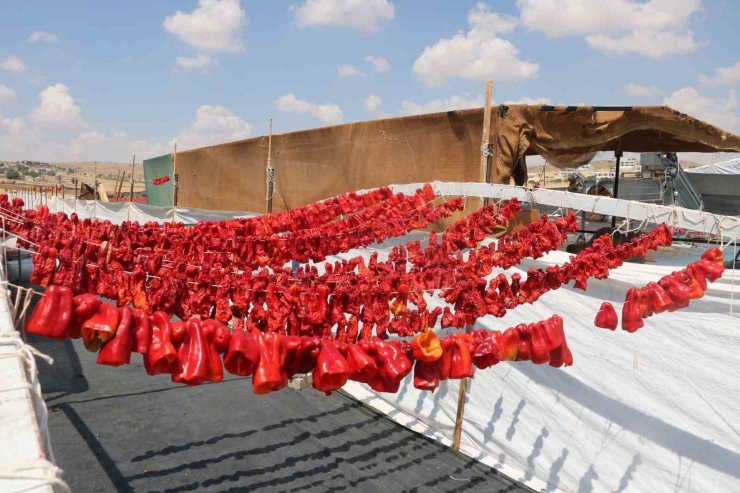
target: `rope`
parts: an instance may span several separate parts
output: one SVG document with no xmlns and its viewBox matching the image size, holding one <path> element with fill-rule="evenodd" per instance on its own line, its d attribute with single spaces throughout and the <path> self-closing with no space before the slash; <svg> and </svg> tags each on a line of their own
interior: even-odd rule
<svg viewBox="0 0 740 493">
<path fill-rule="evenodd" d="M 378 133 L 383 136 L 384 140 L 397 142 L 401 141 L 405 142 L 410 152 L 412 161 L 413 169 L 404 177 L 403 181 L 406 182 L 411 175 L 416 172 L 417 169 L 413 149 L 410 144 L 406 137 L 388 137 L 385 130 L 380 130 Z"/>
</svg>

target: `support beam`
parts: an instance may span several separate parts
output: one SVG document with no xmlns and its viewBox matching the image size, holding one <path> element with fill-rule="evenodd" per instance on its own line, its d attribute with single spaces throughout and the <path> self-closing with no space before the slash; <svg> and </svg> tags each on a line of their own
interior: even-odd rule
<svg viewBox="0 0 740 493">
<path fill-rule="evenodd" d="M 620 170 L 621 158 L 623 154 L 619 149 L 614 153 L 616 160 L 615 178 L 614 185 L 614 198 L 618 198 L 619 185 L 620 179 Z M 612 217 L 612 227 L 616 227 L 616 217 Z"/>
</svg>

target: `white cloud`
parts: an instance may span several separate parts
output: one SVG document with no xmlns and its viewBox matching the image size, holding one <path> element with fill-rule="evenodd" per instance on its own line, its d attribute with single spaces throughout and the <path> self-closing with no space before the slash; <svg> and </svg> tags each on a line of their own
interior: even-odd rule
<svg viewBox="0 0 740 493">
<path fill-rule="evenodd" d="M 659 92 L 659 88 L 655 85 L 645 86 L 631 83 L 626 85 L 622 88 L 622 92 L 628 95 L 638 97 L 652 97 L 657 96 Z"/>
<path fill-rule="evenodd" d="M 689 28 L 689 20 L 691 15 L 701 10 L 701 0 L 651 0 L 647 1 L 627 0 L 517 0 L 522 25 L 528 28 L 538 30 L 553 38 L 571 34 L 585 35 L 589 45 L 599 51 L 615 54 L 633 53 L 648 57 L 655 58 L 694 52 L 704 44 L 694 41 L 693 33 Z"/>
<path fill-rule="evenodd" d="M 428 46 L 414 63 L 412 69 L 415 76 L 427 85 L 434 86 L 442 85 L 450 77 L 459 77 L 464 79 L 481 80 L 492 78 L 501 81 L 516 81 L 536 76 L 540 65 L 519 59 L 519 51 L 512 43 L 496 36 L 499 32 L 509 32 L 515 26 L 515 22 L 492 12 L 486 4 L 479 2 L 468 14 L 468 21 L 471 28 L 467 33 L 459 32 L 451 38 L 441 40 L 432 46 Z M 484 23 L 485 19 L 497 19 L 489 24 Z"/>
<path fill-rule="evenodd" d="M 163 25 L 168 32 L 200 51 L 216 52 L 223 51 L 236 53 L 244 51 L 245 47 L 240 37 L 240 30 L 246 19 L 245 11 L 240 7 L 240 0 L 199 0 L 197 8 L 190 13 L 185 13 L 179 10 L 165 19 Z"/>
<path fill-rule="evenodd" d="M 341 109 L 335 104 L 330 104 L 318 105 L 297 99 L 293 93 L 290 93 L 279 97 L 276 101 L 276 109 L 283 112 L 304 113 L 309 113 L 325 124 L 330 125 L 342 123 L 343 115 Z"/>
<path fill-rule="evenodd" d="M 531 105 L 551 105 L 552 103 L 549 98 L 537 98 L 523 97 L 522 99 L 506 101 L 502 104 L 509 105 L 516 105 L 520 104 Z"/>
<path fill-rule="evenodd" d="M 674 109 L 700 119 L 708 123 L 719 127 L 725 130 L 736 132 L 740 131 L 740 117 L 737 112 L 737 96 L 735 90 L 730 90 L 728 100 L 703 96 L 694 88 L 689 86 L 681 89 L 675 92 L 668 97 L 664 99 L 664 104 Z"/>
<path fill-rule="evenodd" d="M 382 101 L 380 97 L 375 94 L 372 94 L 366 98 L 363 103 L 365 108 L 370 112 L 374 112 L 382 105 Z"/>
<path fill-rule="evenodd" d="M 369 55 L 369 56 L 364 57 L 364 61 L 372 64 L 378 72 L 388 72 L 390 69 L 390 65 L 384 57 L 380 56 L 373 56 Z"/>
<path fill-rule="evenodd" d="M 425 103 L 417 103 L 411 100 L 405 100 L 401 102 L 401 109 L 399 113 L 403 115 L 412 115 L 430 113 L 443 112 L 447 111 L 482 107 L 486 103 L 482 95 L 473 98 L 468 94 L 462 94 L 460 95 L 454 95 L 446 99 L 437 99 L 429 101 Z"/>
<path fill-rule="evenodd" d="M 203 105 L 196 110 L 196 117 L 194 122 L 183 129 L 175 139 L 178 143 L 178 149 L 189 149 L 246 139 L 251 135 L 252 125 L 246 122 L 240 117 L 235 115 L 222 105 Z"/>
<path fill-rule="evenodd" d="M 132 156 L 136 154 L 138 163 L 143 159 L 165 154 L 171 151 L 170 147 L 157 143 L 152 143 L 144 139 L 133 139 L 123 132 L 116 132 L 107 134 L 96 131 L 90 131 L 82 134 L 70 141 L 69 145 L 61 151 L 63 156 L 68 160 L 122 162 L 130 161 Z"/>
<path fill-rule="evenodd" d="M 40 105 L 31 114 L 31 119 L 42 125 L 62 127 L 73 127 L 81 124 L 80 113 L 80 108 L 75 103 L 71 95 L 69 89 L 64 85 L 60 83 L 48 87 L 39 94 Z"/>
<path fill-rule="evenodd" d="M 53 33 L 49 33 L 42 31 L 34 31 L 27 39 L 27 43 L 35 43 L 39 41 L 46 42 L 55 42 L 59 40 L 59 35 Z"/>
<path fill-rule="evenodd" d="M 22 119 L 17 117 L 14 118 L 4 117 L 0 113 L 0 136 L 15 136 L 21 134 L 25 127 L 24 123 Z"/>
<path fill-rule="evenodd" d="M 4 85 L 0 84 L 0 104 L 9 104 L 14 102 L 16 98 L 16 94 L 14 90 Z"/>
<path fill-rule="evenodd" d="M 699 75 L 699 79 L 702 84 L 711 85 L 728 85 L 740 81 L 740 62 L 737 63 L 729 67 L 718 67 L 715 71 L 715 75 L 712 77 L 703 75 Z"/>
<path fill-rule="evenodd" d="M 4 70 L 16 73 L 20 73 L 24 71 L 26 67 L 25 63 L 20 58 L 13 56 L 2 58 L 0 60 L 0 67 Z"/>
<path fill-rule="evenodd" d="M 338 76 L 344 78 L 344 77 L 359 76 L 365 76 L 366 74 L 355 67 L 350 65 L 342 64 L 337 67 Z"/>
<path fill-rule="evenodd" d="M 387 0 L 307 0 L 301 5 L 291 5 L 290 10 L 294 12 L 296 21 L 300 27 L 313 26 L 332 26 L 349 27 L 369 32 L 376 31 L 380 22 L 394 19 L 395 13 L 393 3 Z"/>
<path fill-rule="evenodd" d="M 210 65 L 215 63 L 208 55 L 201 53 L 194 57 L 176 57 L 176 62 L 180 67 L 187 68 L 195 68 L 204 69 Z"/>
</svg>

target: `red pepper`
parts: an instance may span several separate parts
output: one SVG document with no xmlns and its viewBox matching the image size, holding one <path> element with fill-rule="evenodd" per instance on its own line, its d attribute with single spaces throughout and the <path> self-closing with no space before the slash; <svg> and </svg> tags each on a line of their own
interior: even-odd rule
<svg viewBox="0 0 740 493">
<path fill-rule="evenodd" d="M 653 312 L 652 305 L 650 304 L 649 295 L 648 291 L 644 288 L 637 288 L 637 302 L 640 312 L 642 318 L 646 318 L 652 316 Z"/>
<path fill-rule="evenodd" d="M 700 287 L 702 291 L 702 293 L 706 291 L 708 287 L 707 284 L 706 279 L 703 273 L 695 263 L 692 263 L 687 266 L 685 270 L 694 280 Z"/>
<path fill-rule="evenodd" d="M 97 360 L 97 364 L 117 367 L 126 364 L 130 364 L 131 354 L 134 347 L 134 343 L 135 335 L 134 330 L 135 320 L 133 310 L 127 306 L 118 308 L 119 316 L 119 322 L 114 337 L 105 342 L 98 353 Z"/>
<path fill-rule="evenodd" d="M 420 390 L 429 391 L 433 391 L 438 388 L 440 384 L 439 371 L 439 361 L 432 362 L 420 361 L 416 361 L 414 366 L 413 383 L 414 387 Z"/>
<path fill-rule="evenodd" d="M 355 381 L 363 383 L 367 383 L 378 374 L 378 369 L 374 360 L 364 351 L 360 345 L 356 344 L 349 344 L 346 349 L 347 354 L 346 358 L 349 366 L 350 372 L 349 379 Z"/>
<path fill-rule="evenodd" d="M 394 393 L 399 391 L 400 383 L 411 371 L 412 367 L 410 360 L 402 353 L 399 341 L 384 341 L 376 337 L 369 340 L 362 341 L 361 346 L 368 354 L 374 357 L 379 372 L 367 383 L 372 389 L 381 392 L 389 392 Z"/>
<path fill-rule="evenodd" d="M 549 364 L 550 366 L 558 368 L 562 366 L 573 366 L 573 356 L 566 342 L 562 345 L 554 350 L 550 352 L 550 359 Z"/>
<path fill-rule="evenodd" d="M 78 339 L 82 337 L 81 332 L 81 327 L 84 322 L 95 314 L 102 303 L 102 300 L 96 296 L 91 294 L 84 294 L 73 297 L 73 320 L 68 332 L 69 339 Z"/>
<path fill-rule="evenodd" d="M 473 364 L 480 369 L 486 369 L 506 359 L 506 355 L 500 332 L 496 331 L 489 333 L 483 329 L 472 333 L 476 345 L 472 355 Z"/>
<path fill-rule="evenodd" d="M 322 340 L 319 353 L 313 373 L 313 387 L 318 390 L 330 395 L 332 391 L 339 389 L 346 383 L 350 375 L 350 368 L 345 358 L 341 355 L 333 341 Z"/>
<path fill-rule="evenodd" d="M 531 346 L 531 361 L 535 364 L 543 364 L 549 362 L 549 350 L 547 338 L 543 322 L 530 324 L 531 336 L 530 342 Z"/>
<path fill-rule="evenodd" d="M 709 261 L 719 265 L 723 265 L 724 261 L 724 256 L 722 251 L 718 248 L 713 248 L 706 251 L 702 254 L 701 259 Z"/>
<path fill-rule="evenodd" d="M 169 322 L 169 315 L 161 311 L 155 311 L 150 318 L 151 334 L 151 340 L 148 352 L 143 358 L 147 375 L 153 375 L 171 373 L 174 368 L 177 352 L 171 340 L 171 326 Z"/>
<path fill-rule="evenodd" d="M 668 294 L 672 302 L 672 306 L 668 308 L 669 313 L 677 310 L 677 309 L 689 306 L 689 295 L 691 294 L 691 290 L 686 286 L 676 280 L 676 279 L 669 275 L 660 279 L 658 283 Z"/>
<path fill-rule="evenodd" d="M 515 361 L 531 361 L 531 327 L 526 324 L 520 324 L 515 327 L 519 335 L 518 352 Z"/>
<path fill-rule="evenodd" d="M 252 378 L 252 384 L 254 393 L 260 395 L 267 394 L 271 392 L 280 390 L 287 385 L 287 377 L 283 372 L 283 368 L 286 360 L 287 350 L 283 336 L 272 333 L 263 333 L 256 329 L 252 331 L 252 335 L 257 342 L 260 352 L 260 360 Z"/>
<path fill-rule="evenodd" d="M 611 330 L 616 330 L 618 323 L 618 316 L 612 304 L 608 302 L 603 302 L 595 318 L 594 325 L 600 328 Z"/>
<path fill-rule="evenodd" d="M 320 349 L 321 341 L 319 337 L 284 336 L 287 355 L 284 370 L 289 378 L 296 374 L 307 374 L 314 370 Z"/>
<path fill-rule="evenodd" d="M 466 333 L 456 333 L 442 340 L 442 346 L 445 352 L 444 371 L 444 378 L 457 379 L 467 378 L 473 376 L 472 356 L 470 350 L 473 344 L 472 337 Z M 449 372 L 447 372 L 446 365 L 449 365 Z"/>
<path fill-rule="evenodd" d="M 38 335 L 59 339 L 65 339 L 72 322 L 73 314 L 73 298 L 71 288 L 62 286 L 52 285 L 46 289 L 45 294 L 38 303 L 26 326 L 27 332 Z"/>
<path fill-rule="evenodd" d="M 220 322 L 213 319 L 208 319 L 202 322 L 202 330 L 206 354 L 208 361 L 210 371 L 208 381 L 215 382 L 223 381 L 223 366 L 220 355 L 228 347 L 230 336 L 229 332 L 225 325 Z"/>
<path fill-rule="evenodd" d="M 435 361 L 441 357 L 442 353 L 442 349 L 439 338 L 433 331 L 429 330 L 418 334 L 412 340 L 410 344 L 411 346 L 413 358 L 418 361 Z"/>
<path fill-rule="evenodd" d="M 175 348 L 177 348 L 183 340 L 185 336 L 187 330 L 185 322 L 181 321 L 170 321 L 171 335 L 171 341 Z"/>
<path fill-rule="evenodd" d="M 689 300 L 702 298 L 704 295 L 704 289 L 702 289 L 702 285 L 691 274 L 687 269 L 674 273 L 672 277 L 685 286 L 689 287 L 689 292 L 688 296 Z M 704 282 L 705 286 L 707 284 Z"/>
<path fill-rule="evenodd" d="M 519 332 L 514 328 L 508 328 L 502 335 L 502 341 L 504 348 L 506 356 L 506 360 L 510 361 L 514 361 L 517 359 L 519 346 L 519 338 L 520 340 Z"/>
<path fill-rule="evenodd" d="M 654 313 L 658 314 L 667 311 L 673 304 L 671 299 L 667 292 L 657 283 L 652 282 L 647 284 L 646 289 L 648 293 L 649 302 Z"/>
<path fill-rule="evenodd" d="M 724 266 L 720 263 L 716 263 L 706 260 L 700 260 L 694 264 L 699 272 L 700 271 L 709 282 L 714 282 L 720 278 L 725 270 Z"/>
<path fill-rule="evenodd" d="M 550 319 L 540 322 L 545 334 L 548 346 L 548 351 L 551 351 L 565 343 L 565 335 L 563 325 L 563 319 L 557 315 L 553 315 Z"/>
<path fill-rule="evenodd" d="M 633 333 L 644 326 L 640 309 L 639 301 L 640 295 L 638 288 L 633 287 L 628 290 L 626 300 L 623 306 L 622 317 L 622 329 L 628 332 Z"/>
<path fill-rule="evenodd" d="M 186 330 L 184 338 L 179 346 L 177 350 L 177 356 L 171 376 L 172 381 L 178 383 L 184 383 L 188 385 L 199 385 L 209 380 L 211 372 L 201 322 L 198 318 L 191 318 L 186 324 Z"/>
<path fill-rule="evenodd" d="M 149 316 L 146 311 L 137 309 L 138 310 L 134 310 L 135 328 L 135 341 L 134 352 L 144 355 L 148 352 L 151 341 L 151 329 Z"/>
<path fill-rule="evenodd" d="M 103 343 L 112 338 L 115 334 L 119 320 L 119 314 L 116 306 L 105 304 L 101 304 L 93 316 L 85 321 L 82 325 L 81 330 L 82 337 L 86 348 L 91 352 L 95 352 L 99 350 Z"/>
<path fill-rule="evenodd" d="M 235 324 L 234 331 L 231 336 L 227 350 L 224 359 L 224 366 L 229 373 L 241 376 L 249 376 L 253 374 L 259 363 L 260 357 L 260 348 L 250 332 L 246 331 L 243 324 L 238 326 Z"/>
</svg>

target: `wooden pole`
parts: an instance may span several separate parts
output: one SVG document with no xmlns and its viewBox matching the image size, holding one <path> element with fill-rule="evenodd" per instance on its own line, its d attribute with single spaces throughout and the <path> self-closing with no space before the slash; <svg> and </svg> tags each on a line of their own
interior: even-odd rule
<svg viewBox="0 0 740 493">
<path fill-rule="evenodd" d="M 172 160 L 173 164 L 173 191 L 172 214 L 172 222 L 175 223 L 176 221 L 176 210 L 178 187 L 178 177 L 176 167 L 177 142 L 175 142 Z"/>
<path fill-rule="evenodd" d="M 485 100 L 481 147 L 481 159 L 480 163 L 481 177 L 485 183 L 490 183 L 492 178 L 492 162 L 493 162 L 490 143 L 491 111 L 493 88 L 493 80 L 487 80 L 486 85 Z M 488 205 L 488 199 L 484 199 L 484 205 Z"/>
<path fill-rule="evenodd" d="M 97 202 L 99 194 L 98 191 L 98 182 L 97 167 L 97 163 L 95 163 L 94 168 L 94 215 L 93 213 L 94 218 L 96 218 L 97 206 Z"/>
<path fill-rule="evenodd" d="M 271 164 L 271 151 L 272 129 L 273 121 L 274 120 L 270 119 L 269 135 L 268 140 L 268 149 L 267 172 L 268 187 L 267 194 L 267 212 L 272 213 L 273 198 L 274 192 L 274 170 Z"/>
<path fill-rule="evenodd" d="M 133 157 L 130 184 L 130 188 L 129 203 L 127 220 L 130 222 L 130 217 L 132 204 L 134 184 L 135 159 L 135 154 Z"/>
</svg>

